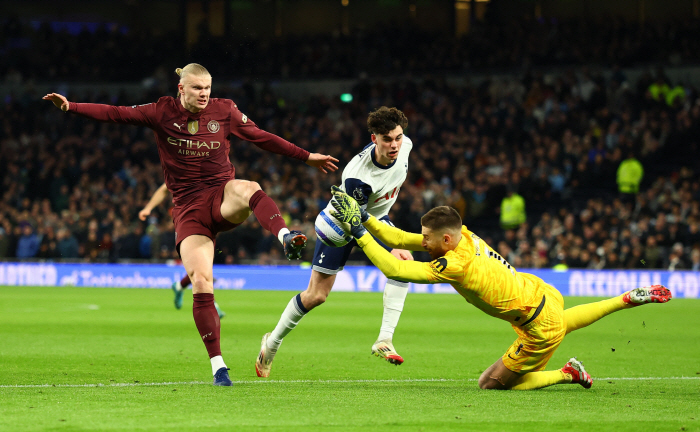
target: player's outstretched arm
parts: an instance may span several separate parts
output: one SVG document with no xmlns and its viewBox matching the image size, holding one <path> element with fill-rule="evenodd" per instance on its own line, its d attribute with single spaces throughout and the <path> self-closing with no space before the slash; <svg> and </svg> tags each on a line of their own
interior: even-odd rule
<svg viewBox="0 0 700 432">
<path fill-rule="evenodd" d="M 349 220 L 349 215 L 344 213 L 359 212 L 360 219 L 365 228 L 373 235 L 378 238 L 387 245 L 395 249 L 405 249 L 415 251 L 424 251 L 422 244 L 422 235 L 407 232 L 387 224 L 383 223 L 368 213 L 358 205 L 356 211 L 353 205 L 346 205 L 338 207 L 334 204 L 335 211 L 342 214 L 340 220 L 344 218 Z M 342 203 L 356 203 L 356 201 L 336 186 L 332 186 L 332 193 L 337 204 Z"/>
<path fill-rule="evenodd" d="M 388 278 L 407 282 L 422 283 L 451 282 L 448 280 L 443 280 L 432 271 L 431 263 L 404 260 L 400 260 L 380 246 L 368 232 L 357 240 L 357 244 L 362 248 L 366 255 L 372 262 Z"/>
<path fill-rule="evenodd" d="M 165 183 L 158 188 L 144 208 L 140 211 L 138 216 L 141 221 L 145 221 L 155 207 L 162 203 L 168 194 L 168 190 Z"/>
<path fill-rule="evenodd" d="M 55 93 L 50 93 L 41 98 L 44 100 L 50 100 L 57 107 L 65 112 L 69 111 L 91 119 L 106 122 L 125 124 L 139 125 L 153 127 L 155 122 L 156 112 L 155 104 L 150 104 L 127 107 L 128 106 L 116 106 L 100 104 L 70 102 L 62 95 Z"/>
<path fill-rule="evenodd" d="M 62 111 L 67 112 L 69 108 L 69 103 L 66 98 L 62 95 L 55 93 L 49 93 L 41 99 L 46 100 L 50 100 L 54 105 L 62 110 Z"/>
<path fill-rule="evenodd" d="M 311 153 L 305 163 L 308 165 L 316 168 L 324 173 L 333 172 L 338 169 L 334 162 L 336 163 L 340 161 L 339 160 L 329 155 L 324 155 L 317 153 Z"/>
</svg>

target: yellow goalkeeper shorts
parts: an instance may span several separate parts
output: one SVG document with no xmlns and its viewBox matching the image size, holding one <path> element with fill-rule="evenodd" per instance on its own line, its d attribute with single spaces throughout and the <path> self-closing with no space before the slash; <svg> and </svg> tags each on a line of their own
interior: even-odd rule
<svg viewBox="0 0 700 432">
<path fill-rule="evenodd" d="M 563 339 L 566 333 L 566 326 L 564 318 L 564 302 L 560 292 L 546 283 L 542 290 L 544 294 L 544 304 L 536 318 L 530 322 L 520 326 L 513 326 L 514 331 L 518 334 L 518 338 L 512 344 L 502 358 L 504 365 L 510 370 L 517 373 L 524 373 L 543 370 Z"/>
</svg>

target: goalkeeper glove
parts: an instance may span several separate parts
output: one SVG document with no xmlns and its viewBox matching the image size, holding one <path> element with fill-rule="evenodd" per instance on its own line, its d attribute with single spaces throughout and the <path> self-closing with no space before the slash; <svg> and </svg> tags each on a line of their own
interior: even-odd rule
<svg viewBox="0 0 700 432">
<path fill-rule="evenodd" d="M 356 238 L 362 237 L 367 231 L 361 223 L 360 212 L 360 208 L 356 201 L 346 195 L 344 196 L 334 196 L 331 200 L 331 204 L 335 210 L 331 214 L 341 222 L 341 223 L 349 225 L 351 235 Z"/>
<path fill-rule="evenodd" d="M 347 199 L 353 200 L 355 199 L 351 197 L 338 187 L 333 185 L 331 189 L 333 196 L 337 198 L 339 201 Z M 370 214 L 358 203 L 360 214 L 360 219 L 363 224 L 369 220 Z"/>
</svg>

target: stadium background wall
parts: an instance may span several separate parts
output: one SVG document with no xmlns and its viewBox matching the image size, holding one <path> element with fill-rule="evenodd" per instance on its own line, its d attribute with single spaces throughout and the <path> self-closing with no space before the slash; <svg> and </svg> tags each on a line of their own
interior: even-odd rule
<svg viewBox="0 0 700 432">
<path fill-rule="evenodd" d="M 140 288 L 170 288 L 171 284 L 185 275 L 181 266 L 162 264 L 74 264 L 52 263 L 19 263 L 5 262 L 0 264 L 0 285 L 15 286 L 62 286 Z M 590 296 L 611 297 L 639 286 L 662 284 L 668 287 L 676 298 L 700 298 L 700 272 L 695 271 L 609 270 L 574 270 L 564 271 L 525 269 L 521 271 L 536 275 L 554 286 L 565 296 Z M 214 265 L 214 274 L 217 279 L 215 289 L 257 290 L 281 290 L 300 291 L 308 284 L 309 268 L 305 267 L 282 266 L 278 267 L 238 265 L 234 266 Z M 377 268 L 369 266 L 352 266 L 339 273 L 334 287 L 334 291 L 359 292 L 380 292 L 386 279 Z M 444 284 L 425 285 L 419 284 L 410 284 L 410 293 L 448 294 L 455 293 L 451 286 Z"/>
</svg>

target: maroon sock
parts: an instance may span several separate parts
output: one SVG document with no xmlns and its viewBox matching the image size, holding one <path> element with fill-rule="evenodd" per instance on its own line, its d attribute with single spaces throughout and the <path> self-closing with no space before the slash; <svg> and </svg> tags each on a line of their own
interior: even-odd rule
<svg viewBox="0 0 700 432">
<path fill-rule="evenodd" d="M 220 344 L 220 319 L 214 304 L 214 294 L 205 293 L 193 294 L 193 315 L 196 326 L 201 336 L 207 350 L 210 358 L 221 355 Z"/>
<path fill-rule="evenodd" d="M 187 288 L 190 284 L 191 283 L 190 278 L 188 274 L 186 274 L 181 280 L 180 282 L 183 289 Z"/>
<path fill-rule="evenodd" d="M 263 228 L 269 231 L 276 236 L 282 228 L 286 228 L 286 224 L 277 205 L 275 203 L 264 191 L 260 190 L 253 194 L 248 205 L 254 213 L 258 221 Z"/>
</svg>

